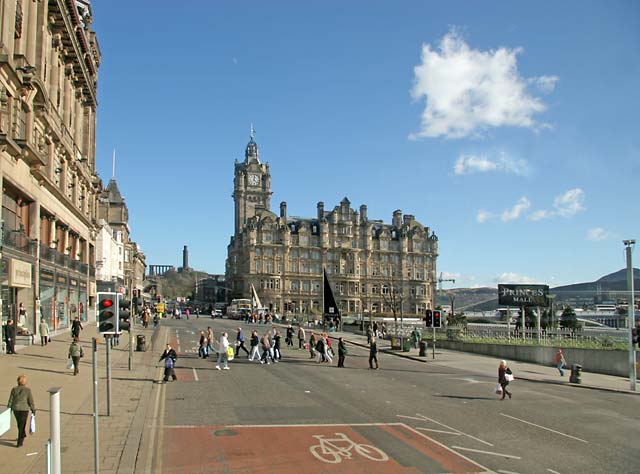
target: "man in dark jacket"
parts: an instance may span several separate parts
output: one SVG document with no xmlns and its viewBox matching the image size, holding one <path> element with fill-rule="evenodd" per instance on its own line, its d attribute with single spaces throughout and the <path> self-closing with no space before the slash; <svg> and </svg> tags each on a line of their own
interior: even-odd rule
<svg viewBox="0 0 640 474">
<path fill-rule="evenodd" d="M 237 329 L 236 342 L 235 357 L 239 357 L 238 356 L 240 349 L 244 350 L 247 355 L 247 358 L 249 358 L 249 352 L 246 347 L 245 344 L 245 339 L 242 328 L 238 327 Z"/>
<path fill-rule="evenodd" d="M 15 354 L 15 341 L 16 333 L 14 324 L 12 319 L 9 319 L 5 327 L 4 326 L 5 332 L 6 354 Z"/>
<path fill-rule="evenodd" d="M 167 344 L 165 349 L 159 360 L 160 361 L 164 361 L 164 375 L 163 382 L 168 382 L 170 375 L 173 381 L 177 380 L 174 369 L 177 356 L 175 351 L 170 344 Z"/>
<path fill-rule="evenodd" d="M 75 338 L 80 336 L 80 332 L 83 328 L 83 327 L 78 317 L 77 317 L 73 320 L 71 329 L 72 337 L 73 338 Z"/>
</svg>

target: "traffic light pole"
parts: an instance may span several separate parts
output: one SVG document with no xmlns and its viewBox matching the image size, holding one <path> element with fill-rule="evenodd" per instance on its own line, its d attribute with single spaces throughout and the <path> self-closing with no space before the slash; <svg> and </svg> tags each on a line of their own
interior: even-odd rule
<svg viewBox="0 0 640 474">
<path fill-rule="evenodd" d="M 433 336 L 432 353 L 432 359 L 435 359 L 435 355 L 436 339 L 436 333 L 435 326 L 432 327 L 433 332 Z"/>
<path fill-rule="evenodd" d="M 99 474 L 99 431 L 98 408 L 98 378 L 97 355 L 97 339 L 92 337 L 92 355 L 93 377 L 93 406 L 94 428 L 94 473 Z"/>
<path fill-rule="evenodd" d="M 107 398 L 107 416 L 110 416 L 111 410 L 111 366 L 110 347 L 110 343 L 113 336 L 110 336 L 105 345 L 106 347 L 106 376 Z"/>
<path fill-rule="evenodd" d="M 630 389 L 632 391 L 636 391 L 636 379 L 637 375 L 636 370 L 636 360 L 635 343 L 633 335 L 633 331 L 635 327 L 635 310 L 634 287 L 634 271 L 632 261 L 632 251 L 635 244 L 635 240 L 625 240 L 623 242 L 626 248 L 627 278 L 627 283 L 629 294 L 629 298 L 627 302 L 628 323 L 629 335 L 629 367 Z"/>
</svg>

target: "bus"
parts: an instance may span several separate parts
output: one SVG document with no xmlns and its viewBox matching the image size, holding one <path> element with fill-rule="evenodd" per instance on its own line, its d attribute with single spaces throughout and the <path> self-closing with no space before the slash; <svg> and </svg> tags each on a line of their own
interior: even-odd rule
<svg viewBox="0 0 640 474">
<path fill-rule="evenodd" d="M 226 310 L 227 317 L 230 319 L 244 319 L 247 315 L 251 313 L 251 299 L 233 299 L 229 305 Z"/>
</svg>

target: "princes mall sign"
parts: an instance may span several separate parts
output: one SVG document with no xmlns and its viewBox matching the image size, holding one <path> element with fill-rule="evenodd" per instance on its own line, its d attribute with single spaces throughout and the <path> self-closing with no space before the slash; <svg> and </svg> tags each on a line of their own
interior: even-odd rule
<svg viewBox="0 0 640 474">
<path fill-rule="evenodd" d="M 548 306 L 548 301 L 549 285 L 508 284 L 498 284 L 499 299 L 498 299 L 499 305 L 521 307 L 525 306 L 534 307 L 544 307 Z"/>
</svg>

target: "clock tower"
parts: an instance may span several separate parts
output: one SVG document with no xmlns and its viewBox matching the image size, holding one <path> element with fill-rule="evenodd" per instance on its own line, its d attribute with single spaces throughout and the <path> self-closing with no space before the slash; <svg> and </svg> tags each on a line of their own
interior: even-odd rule
<svg viewBox="0 0 640 474">
<path fill-rule="evenodd" d="M 270 210 L 271 187 L 269 165 L 261 163 L 259 156 L 258 147 L 254 140 L 255 131 L 251 126 L 250 139 L 245 151 L 245 160 L 241 162 L 235 161 L 233 200 L 235 205 L 235 235 L 240 232 L 250 218 L 254 216 L 261 210 Z"/>
</svg>

